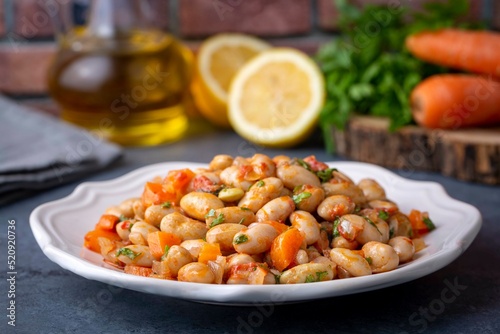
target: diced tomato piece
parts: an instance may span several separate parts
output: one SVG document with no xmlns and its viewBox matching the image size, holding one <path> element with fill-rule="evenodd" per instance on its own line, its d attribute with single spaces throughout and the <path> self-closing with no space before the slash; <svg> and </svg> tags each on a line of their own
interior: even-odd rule
<svg viewBox="0 0 500 334">
<path fill-rule="evenodd" d="M 316 172 L 319 171 L 328 169 L 329 167 L 328 165 L 320 161 L 318 161 L 314 155 L 312 155 L 303 159 L 304 163 L 305 162 L 311 167 L 312 171 Z"/>
</svg>

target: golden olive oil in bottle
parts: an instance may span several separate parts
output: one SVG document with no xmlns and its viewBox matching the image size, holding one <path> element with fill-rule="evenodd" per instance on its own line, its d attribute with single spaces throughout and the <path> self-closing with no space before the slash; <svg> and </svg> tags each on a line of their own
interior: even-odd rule
<svg viewBox="0 0 500 334">
<path fill-rule="evenodd" d="M 157 29 L 141 26 L 137 2 L 121 0 L 112 1 L 104 0 L 94 0 L 89 25 L 71 30 L 59 38 L 59 49 L 49 73 L 49 89 L 53 98 L 58 102 L 62 110 L 62 119 L 91 130 L 97 135 L 123 145 L 154 145 L 177 140 L 182 137 L 189 124 L 184 109 L 191 74 L 192 52 L 169 34 Z"/>
</svg>

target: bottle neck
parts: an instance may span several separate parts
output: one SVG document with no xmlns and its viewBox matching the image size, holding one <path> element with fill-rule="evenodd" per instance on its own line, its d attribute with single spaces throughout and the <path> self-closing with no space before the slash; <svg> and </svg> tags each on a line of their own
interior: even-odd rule
<svg viewBox="0 0 500 334">
<path fill-rule="evenodd" d="M 127 35 L 130 31 L 139 29 L 144 30 L 152 29 L 152 12 L 148 2 L 144 0 L 92 0 L 88 28 L 88 32 L 97 37 L 106 38 L 116 38 L 120 36 Z"/>
</svg>

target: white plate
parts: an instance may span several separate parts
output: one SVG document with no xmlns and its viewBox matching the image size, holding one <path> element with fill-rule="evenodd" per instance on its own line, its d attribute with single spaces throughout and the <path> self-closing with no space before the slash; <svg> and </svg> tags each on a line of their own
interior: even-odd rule
<svg viewBox="0 0 500 334">
<path fill-rule="evenodd" d="M 450 198 L 439 184 L 430 182 L 422 182 L 405 179 L 383 168 L 365 163 L 345 162 L 328 163 L 356 180 L 366 177 L 375 178 L 386 190 L 387 196 L 398 204 L 402 212 L 407 213 L 413 208 L 429 212 L 437 228 L 425 237 L 427 248 L 419 253 L 416 259 L 410 263 L 403 265 L 391 272 L 361 277 L 308 284 L 255 286 L 243 285 L 210 285 L 163 280 L 129 275 L 104 266 L 100 256 L 83 248 L 83 236 L 93 227 L 107 207 L 115 205 L 128 198 L 140 196 L 145 182 L 158 175 L 165 175 L 171 169 L 206 167 L 202 164 L 183 162 L 169 162 L 144 167 L 110 181 L 84 183 L 78 186 L 73 193 L 62 199 L 44 204 L 35 209 L 30 216 L 30 224 L 35 237 L 40 247 L 48 258 L 62 267 L 86 278 L 137 291 L 201 302 L 246 305 L 250 304 L 298 302 L 363 292 L 400 284 L 427 275 L 444 267 L 461 255 L 469 246 L 481 228 L 481 217 L 479 211 L 473 206 Z"/>
</svg>

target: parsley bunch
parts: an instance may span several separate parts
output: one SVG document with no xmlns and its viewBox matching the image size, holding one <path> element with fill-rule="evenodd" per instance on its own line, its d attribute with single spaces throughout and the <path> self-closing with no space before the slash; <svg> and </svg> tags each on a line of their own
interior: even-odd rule
<svg viewBox="0 0 500 334">
<path fill-rule="evenodd" d="M 334 150 L 329 129 L 332 124 L 341 130 L 353 112 L 387 117 L 391 120 L 390 131 L 412 122 L 412 117 L 409 97 L 412 90 L 421 80 L 430 75 L 445 72 L 444 68 L 428 64 L 413 57 L 405 48 L 405 40 L 408 35 L 427 29 L 437 29 L 457 25 L 458 19 L 468 12 L 469 0 L 449 0 L 444 3 L 430 2 L 424 5 L 424 12 L 410 13 L 403 3 L 399 7 L 367 5 L 363 11 L 349 4 L 348 0 L 335 0 L 340 13 L 340 25 L 341 36 L 319 49 L 316 58 L 325 76 L 327 97 L 320 116 L 320 124 L 324 132 L 328 151 Z"/>
</svg>

